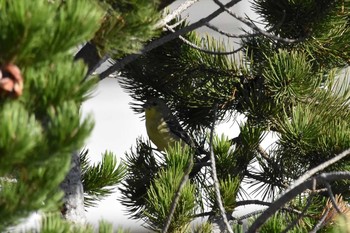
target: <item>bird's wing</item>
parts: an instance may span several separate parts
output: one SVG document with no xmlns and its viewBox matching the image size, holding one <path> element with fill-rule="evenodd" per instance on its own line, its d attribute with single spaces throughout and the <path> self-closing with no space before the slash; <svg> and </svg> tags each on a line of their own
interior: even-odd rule
<svg viewBox="0 0 350 233">
<path fill-rule="evenodd" d="M 171 130 L 171 132 L 182 140 L 187 144 L 192 147 L 195 147 L 195 144 L 192 139 L 184 130 L 180 124 L 177 120 L 173 115 L 171 115 L 166 118 L 168 119 L 165 119 Z"/>
</svg>

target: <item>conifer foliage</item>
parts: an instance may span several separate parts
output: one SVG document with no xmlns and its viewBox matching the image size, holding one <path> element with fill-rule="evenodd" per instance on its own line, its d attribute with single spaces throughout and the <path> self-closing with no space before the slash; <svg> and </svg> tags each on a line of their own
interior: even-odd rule
<svg viewBox="0 0 350 233">
<path fill-rule="evenodd" d="M 117 163 L 115 155 L 110 152 L 104 152 L 102 161 L 96 165 L 91 165 L 88 160 L 86 151 L 81 152 L 80 159 L 78 151 L 82 148 L 94 125 L 92 117 L 81 118 L 80 106 L 90 96 L 96 84 L 96 78 L 83 79 L 96 64 L 89 62 L 92 58 L 99 58 L 100 54 L 112 51 L 119 54 L 135 52 L 141 48 L 143 42 L 157 34 L 157 30 L 151 30 L 158 19 L 157 6 L 154 1 L 106 1 L 84 0 L 80 1 L 68 0 L 44 0 L 22 1 L 0 0 L 0 132 L 0 232 L 15 225 L 34 211 L 43 212 L 42 227 L 37 231 L 48 232 L 95 232 L 91 226 L 79 226 L 66 221 L 61 217 L 67 218 L 68 208 L 85 208 L 78 202 L 65 205 L 66 196 L 83 196 L 80 187 L 72 187 L 71 181 L 84 185 L 87 206 L 94 205 L 96 201 L 110 194 L 113 186 L 121 180 L 125 171 L 123 166 Z M 89 56 L 74 55 L 75 49 L 88 41 L 93 41 L 95 49 Z M 111 225 L 102 222 L 98 232 L 113 232 Z M 79 167 L 82 163 L 81 174 Z M 79 172 L 73 174 L 72 170 Z"/>
<path fill-rule="evenodd" d="M 260 215 L 261 211 L 251 215 L 249 232 L 302 232 L 332 230 L 332 224 L 337 223 L 339 214 L 330 215 L 328 207 L 339 209 L 344 203 L 334 198 L 336 194 L 347 200 L 349 196 L 349 160 L 346 156 L 350 147 L 349 134 L 349 83 L 347 73 L 343 71 L 349 64 L 349 48 L 348 44 L 350 33 L 349 23 L 350 1 L 292 1 L 254 0 L 252 7 L 264 24 L 264 29 L 258 27 L 253 20 L 235 14 L 228 8 L 240 1 L 213 1 L 220 8 L 211 15 L 205 15 L 200 21 L 188 23 L 179 18 L 169 22 L 160 38 L 150 42 L 143 51 L 164 39 L 163 45 L 139 55 L 131 62 L 116 61 L 115 67 L 121 67 L 121 83 L 136 101 L 143 102 L 152 96 L 163 99 L 185 128 L 205 151 L 213 153 L 216 161 L 206 155 L 193 152 L 194 168 L 203 167 L 185 183 L 188 187 L 178 191 L 178 195 L 186 195 L 190 186 L 194 188 L 195 199 L 187 195 L 187 200 L 195 205 L 186 205 L 186 200 L 178 199 L 178 205 L 172 214 L 168 202 L 161 202 L 158 198 L 163 192 L 164 201 L 168 199 L 167 191 L 178 190 L 171 186 L 160 186 L 160 180 L 166 182 L 171 175 L 174 185 L 180 170 L 185 176 L 183 167 L 176 170 L 173 166 L 179 158 L 171 156 L 181 152 L 169 150 L 165 153 L 147 150 L 147 142 L 139 142 L 136 151 L 130 152 L 128 159 L 129 171 L 121 189 L 124 196 L 122 200 L 134 217 L 144 219 L 146 226 L 164 232 L 164 225 L 170 224 L 169 232 L 185 232 L 192 231 L 188 224 L 197 217 L 208 216 L 213 230 L 217 224 L 221 231 L 231 231 L 232 223 L 241 221 L 232 217 L 232 212 L 241 205 L 259 203 L 270 207 Z M 211 16 L 219 14 L 221 10 L 250 27 L 240 35 L 232 35 L 211 24 Z M 232 120 L 238 113 L 246 118 L 240 125 L 240 131 L 236 138 L 217 137 L 215 140 L 208 136 L 222 120 Z M 191 29 L 204 25 L 226 36 L 241 38 L 241 48 L 233 48 L 209 37 L 202 37 Z M 268 133 L 276 135 L 278 139 L 267 151 L 260 145 Z M 247 197 L 244 183 L 256 189 Z M 264 201 L 254 200 L 254 193 L 262 194 Z M 139 113 L 143 111 L 135 101 L 134 110 Z M 163 206 L 156 209 L 149 205 L 156 202 Z M 169 39 L 175 33 L 181 34 L 181 38 Z M 243 51 L 240 57 L 231 55 L 238 51 Z M 201 230 L 205 231 L 209 225 L 204 224 Z M 147 174 L 146 178 L 134 175 L 139 174 Z M 220 196 L 216 190 L 216 182 L 219 186 Z M 183 222 L 185 214 L 188 218 L 187 223 Z M 150 211 L 157 221 L 150 218 Z M 312 178 L 316 183 L 310 187 Z M 211 167 L 215 161 L 216 168 Z M 156 164 L 149 163 L 156 160 Z M 149 174 L 153 170 L 155 175 Z"/>
<path fill-rule="evenodd" d="M 63 193 L 59 187 L 70 168 L 72 152 L 80 149 L 93 128 L 93 121 L 91 117 L 81 120 L 79 110 L 81 103 L 88 98 L 96 83 L 93 79 L 83 83 L 81 81 L 87 70 L 82 62 L 73 62 L 72 55 L 72 50 L 75 46 L 91 37 L 98 28 L 97 23 L 102 16 L 102 11 L 98 10 L 98 5 L 88 0 L 78 1 L 14 1 L 0 0 L 0 73 L 1 79 L 0 114 L 1 118 L 0 129 L 0 231 L 4 231 L 6 227 L 13 225 L 33 211 L 57 211 L 61 208 Z"/>
<path fill-rule="evenodd" d="M 87 206 L 95 205 L 97 201 L 111 193 L 113 187 L 126 175 L 120 188 L 122 195 L 121 202 L 127 207 L 132 218 L 141 219 L 147 228 L 163 232 L 242 232 L 241 221 L 248 218 L 248 232 L 347 232 L 350 211 L 348 206 L 349 194 L 350 112 L 349 108 L 350 86 L 348 74 L 343 70 L 349 66 L 350 0 L 252 0 L 252 8 L 259 16 L 263 26 L 258 27 L 254 20 L 236 14 L 231 10 L 240 0 L 221 1 L 211 0 L 216 6 L 212 12 L 195 22 L 188 22 L 178 15 L 199 0 L 188 0 L 173 12 L 162 10 L 174 0 L 42 0 L 22 1 L 0 0 L 0 232 L 34 211 L 52 212 L 42 222 L 42 232 L 92 232 L 91 227 L 74 226 L 60 218 L 63 194 L 59 187 L 71 168 L 72 157 L 83 145 L 93 126 L 91 118 L 80 119 L 79 107 L 92 91 L 97 79 L 89 77 L 106 58 L 114 58 L 111 66 L 97 76 L 102 79 L 115 72 L 120 72 L 119 81 L 135 100 L 132 106 L 136 113 L 142 113 L 141 103 L 152 97 L 162 98 L 194 141 L 197 148 L 176 146 L 164 152 L 156 150 L 149 141 L 141 138 L 137 139 L 136 147 L 126 153 L 125 165 L 118 166 L 114 154 L 106 152 L 101 163 L 90 166 L 86 152 L 81 152 L 82 176 Z M 214 25 L 211 20 L 224 13 L 247 26 L 239 35 L 226 32 Z M 235 138 L 215 135 L 216 126 L 223 121 L 233 121 L 237 115 L 244 116 Z M 202 37 L 193 30 L 205 26 L 225 36 L 240 39 L 240 45 L 234 47 L 210 36 Z M 252 204 L 266 205 L 266 210 L 234 218 L 231 213 L 241 206 Z M 268 149 L 262 147 L 262 142 L 269 133 L 278 138 Z M 99 232 L 113 232 L 109 224 L 100 224 Z M 205 216 L 205 222 L 193 227 L 190 222 Z M 74 57 L 72 49 L 87 42 Z M 254 193 L 261 194 L 263 200 L 254 200 Z M 249 194 L 246 189 L 247 185 L 255 189 Z"/>
</svg>

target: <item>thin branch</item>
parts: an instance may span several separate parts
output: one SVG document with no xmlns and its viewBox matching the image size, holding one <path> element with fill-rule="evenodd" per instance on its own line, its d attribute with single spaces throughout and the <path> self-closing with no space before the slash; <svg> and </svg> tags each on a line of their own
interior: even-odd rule
<svg viewBox="0 0 350 233">
<path fill-rule="evenodd" d="M 281 211 L 292 213 L 295 214 L 299 214 L 297 215 L 301 214 L 301 211 L 300 210 L 288 207 L 283 207 L 282 206 Z"/>
<path fill-rule="evenodd" d="M 217 32 L 230 38 L 244 38 L 253 37 L 259 35 L 259 33 L 254 33 L 250 34 L 246 33 L 247 34 L 241 34 L 237 35 L 224 31 L 220 29 L 214 25 L 209 23 L 207 23 L 204 25 L 211 29 Z"/>
<path fill-rule="evenodd" d="M 151 42 L 142 49 L 141 49 L 139 53 L 135 54 L 130 54 L 119 60 L 112 66 L 107 69 L 100 74 L 99 77 L 101 80 L 107 77 L 111 74 L 122 69 L 126 65 L 136 60 L 140 56 L 174 39 L 178 38 L 178 36 L 183 35 L 200 27 L 215 18 L 223 12 L 224 12 L 224 9 L 220 8 L 210 14 L 206 17 L 199 20 L 198 21 L 178 30 L 178 31 L 155 40 Z M 230 8 L 242 0 L 232 0 L 223 6 Z"/>
<path fill-rule="evenodd" d="M 306 212 L 311 205 L 312 201 L 312 197 L 315 195 L 312 194 L 308 197 L 307 202 L 307 203 L 303 209 L 301 213 L 299 213 L 298 217 L 292 222 L 288 225 L 282 233 L 286 233 L 290 231 L 289 230 L 293 229 L 296 225 L 298 225 L 299 220 L 304 217 Z"/>
<path fill-rule="evenodd" d="M 193 215 L 192 218 L 196 218 L 201 217 L 211 216 L 215 215 L 215 212 L 213 211 L 207 211 L 209 212 L 205 212 Z"/>
<path fill-rule="evenodd" d="M 261 145 L 258 145 L 257 150 L 260 155 L 266 160 L 271 163 L 272 162 L 270 157 L 269 155 L 264 149 Z"/>
<path fill-rule="evenodd" d="M 246 233 L 252 233 L 257 231 L 271 216 L 283 206 L 305 190 L 313 188 L 314 180 L 319 184 L 324 184 L 327 182 L 331 182 L 337 180 L 346 179 L 350 179 L 350 172 L 338 172 L 324 173 L 317 175 L 312 179 L 308 179 L 295 186 L 295 185 L 285 193 L 278 199 L 259 216 L 251 226 Z"/>
<path fill-rule="evenodd" d="M 330 184 L 327 182 L 326 181 L 325 185 L 327 189 L 330 199 L 333 205 L 333 206 L 339 214 L 343 214 L 342 213 L 337 204 L 332 190 Z"/>
<path fill-rule="evenodd" d="M 312 176 L 318 172 L 335 163 L 350 154 L 350 149 L 348 149 L 346 150 L 332 158 L 310 170 L 305 173 L 300 177 L 291 185 L 287 191 L 287 192 L 295 187 L 299 185 Z"/>
<path fill-rule="evenodd" d="M 274 203 L 258 200 L 243 200 L 245 201 L 240 201 L 236 202 L 236 207 L 244 205 L 259 205 L 266 206 L 270 206 Z M 298 210 L 293 208 L 285 207 L 281 209 L 284 210 L 284 211 L 296 214 L 300 214 L 301 212 Z M 242 218 L 241 216 L 240 218 Z"/>
<path fill-rule="evenodd" d="M 195 3 L 199 1 L 200 0 L 188 0 L 183 3 L 176 9 L 169 14 L 167 15 L 161 20 L 157 23 L 155 27 L 157 28 L 161 28 L 171 21 L 172 20 L 177 17 L 181 15 L 181 13 L 188 9 L 190 7 Z"/>
<path fill-rule="evenodd" d="M 350 149 L 347 149 L 333 158 L 327 161 L 308 171 L 292 184 L 281 197 L 272 204 L 252 225 L 249 229 L 247 233 L 251 233 L 257 230 L 267 219 L 287 202 L 294 198 L 297 195 L 302 192 L 306 189 L 314 189 L 314 182 L 321 183 L 325 183 L 328 181 L 332 181 L 338 177 L 344 179 L 349 179 L 350 177 L 347 177 L 348 172 L 344 172 L 324 173 L 320 175 L 316 176 L 312 179 L 310 179 L 311 176 L 340 160 L 345 157 L 350 153 Z"/>
<path fill-rule="evenodd" d="M 266 31 L 261 29 L 254 24 L 254 23 L 239 16 L 233 12 L 227 7 L 218 0 L 213 0 L 216 4 L 222 8 L 229 14 L 233 17 L 245 24 L 254 30 L 258 32 L 262 35 L 267 37 L 273 40 L 279 41 L 287 43 L 295 43 L 301 41 L 300 39 L 296 39 L 284 38 L 277 36 L 274 35 Z"/>
<path fill-rule="evenodd" d="M 312 193 L 322 193 L 328 190 L 325 188 L 319 188 L 321 189 L 310 190 L 312 189 L 308 190 L 304 190 L 307 192 Z"/>
<path fill-rule="evenodd" d="M 180 39 L 186 44 L 195 49 L 208 54 L 219 55 L 230 55 L 235 53 L 243 49 L 243 47 L 241 47 L 235 50 L 227 52 L 215 51 L 209 50 L 205 48 L 199 46 L 191 42 L 182 36 L 179 36 L 179 40 Z M 170 31 L 173 32 L 175 32 L 176 31 L 167 25 L 164 26 Z"/>
<path fill-rule="evenodd" d="M 161 232 L 164 233 L 166 233 L 170 227 L 171 221 L 175 212 L 181 193 L 181 192 L 184 187 L 186 183 L 189 179 L 189 175 L 192 169 L 193 165 L 193 159 L 191 155 L 187 166 L 185 170 L 182 178 L 179 185 L 177 190 L 174 196 L 167 219 L 166 218 L 165 224 Z"/>
<path fill-rule="evenodd" d="M 246 219 L 257 215 L 262 213 L 265 210 L 263 209 L 261 210 L 257 210 L 241 216 L 238 218 L 236 218 L 232 221 L 239 223 L 241 223 L 241 221 Z"/>
<path fill-rule="evenodd" d="M 328 209 L 323 215 L 321 219 L 319 221 L 315 226 L 313 230 L 311 231 L 310 232 L 310 233 L 314 233 L 318 232 L 323 225 L 325 220 L 326 220 L 326 218 L 328 215 L 330 211 L 330 209 Z"/>
<path fill-rule="evenodd" d="M 177 27 L 184 22 L 185 22 L 188 16 L 184 18 L 182 18 L 182 19 L 178 21 L 173 24 L 169 25 L 170 24 L 165 24 L 168 25 L 171 29 L 172 27 L 172 29 Z M 166 30 L 165 28 L 164 32 Z"/>
<path fill-rule="evenodd" d="M 228 232 L 233 233 L 232 229 L 228 221 L 226 216 L 226 212 L 223 205 L 220 192 L 220 188 L 219 181 L 217 176 L 216 167 L 215 156 L 213 150 L 213 144 L 212 146 L 214 131 L 216 121 L 217 105 L 217 103 L 214 107 L 214 117 L 212 126 L 210 132 L 210 140 L 209 138 L 210 148 L 211 165 L 213 180 L 214 190 L 216 195 L 216 199 L 218 204 L 221 215 L 222 218 L 225 224 L 228 231 Z"/>
<path fill-rule="evenodd" d="M 250 33 L 246 32 L 245 34 L 240 34 L 238 35 L 227 32 L 220 29 L 214 25 L 208 22 L 204 25 L 211 29 L 217 32 L 230 38 L 245 38 L 254 37 L 259 35 L 262 33 Z M 286 12 L 287 11 L 283 10 L 283 14 L 282 18 L 278 24 L 271 28 L 265 31 L 268 32 L 272 32 L 273 30 L 277 30 L 280 28 L 284 21 L 286 16 Z M 250 19 L 250 20 L 252 23 L 254 22 Z M 244 29 L 243 31 L 245 31 Z"/>
<path fill-rule="evenodd" d="M 259 200 L 244 200 L 242 201 L 237 201 L 236 203 L 236 207 L 244 205 L 260 205 L 269 206 L 273 203 Z"/>
</svg>

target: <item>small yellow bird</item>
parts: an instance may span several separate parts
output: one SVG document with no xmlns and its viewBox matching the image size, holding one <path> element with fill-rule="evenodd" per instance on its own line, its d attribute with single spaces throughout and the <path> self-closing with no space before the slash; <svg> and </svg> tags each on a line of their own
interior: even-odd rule
<svg viewBox="0 0 350 233">
<path fill-rule="evenodd" d="M 175 142 L 179 142 L 184 145 L 187 144 L 193 147 L 194 145 L 193 141 L 183 129 L 180 124 L 171 111 L 166 105 L 164 101 L 158 98 L 152 98 L 147 101 L 143 106 L 145 110 L 145 114 L 146 126 L 147 133 L 151 141 L 157 146 L 158 150 L 165 151 L 166 149 L 175 145 Z"/>
</svg>

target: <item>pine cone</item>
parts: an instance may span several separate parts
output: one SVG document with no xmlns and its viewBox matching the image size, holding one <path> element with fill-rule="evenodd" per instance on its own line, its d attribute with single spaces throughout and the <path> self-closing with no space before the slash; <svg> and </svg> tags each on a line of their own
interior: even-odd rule
<svg viewBox="0 0 350 233">
<path fill-rule="evenodd" d="M 0 94 L 3 95 L 11 96 L 12 97 L 17 98 L 22 95 L 23 87 L 23 80 L 20 69 L 15 65 L 13 64 L 6 64 L 0 68 Z"/>
</svg>

